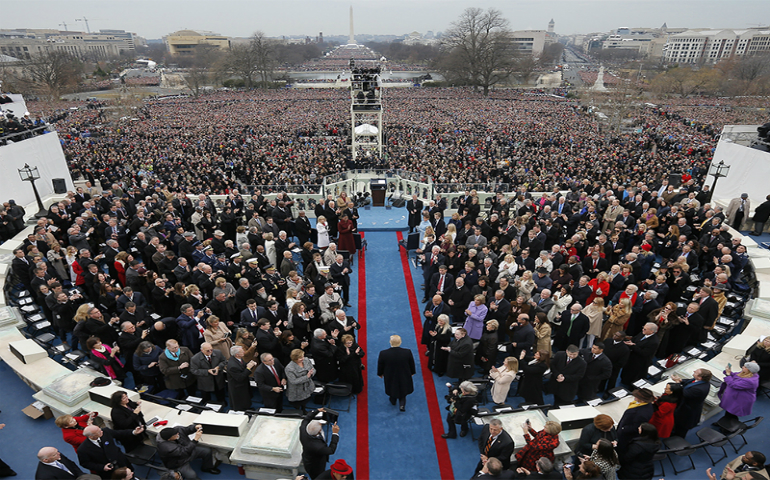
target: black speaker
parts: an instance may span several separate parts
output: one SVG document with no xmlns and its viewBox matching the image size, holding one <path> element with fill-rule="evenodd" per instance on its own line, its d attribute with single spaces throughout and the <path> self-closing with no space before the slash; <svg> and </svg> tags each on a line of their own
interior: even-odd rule
<svg viewBox="0 0 770 480">
<path fill-rule="evenodd" d="M 59 194 L 63 194 L 67 192 L 66 184 L 64 179 L 62 178 L 53 178 L 52 181 L 54 192 L 54 193 Z"/>
</svg>

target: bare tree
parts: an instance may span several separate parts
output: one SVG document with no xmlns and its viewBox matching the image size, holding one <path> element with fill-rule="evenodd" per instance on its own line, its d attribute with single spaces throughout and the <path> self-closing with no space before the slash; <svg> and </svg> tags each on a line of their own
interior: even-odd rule
<svg viewBox="0 0 770 480">
<path fill-rule="evenodd" d="M 485 11 L 479 8 L 472 7 L 465 10 L 459 19 L 453 23 L 442 39 L 442 55 L 438 65 L 450 81 L 470 85 L 482 90 L 484 95 L 488 95 L 490 87 L 497 83 L 508 79 L 516 67 L 515 52 L 508 21 L 502 16 L 502 12 L 491 8 Z"/>
<path fill-rule="evenodd" d="M 66 52 L 55 50 L 47 50 L 23 62 L 24 82 L 31 91 L 57 100 L 60 95 L 73 89 L 82 78 L 82 64 L 80 60 Z"/>
<path fill-rule="evenodd" d="M 202 87 L 210 82 L 212 77 L 211 72 L 216 63 L 218 54 L 218 47 L 211 45 L 201 44 L 196 47 L 193 56 L 180 57 L 177 63 L 181 66 L 187 68 L 186 80 L 194 95 L 198 96 Z"/>
<path fill-rule="evenodd" d="M 234 45 L 231 49 L 226 65 L 226 69 L 231 73 L 236 75 L 243 79 L 247 89 L 253 88 L 257 78 L 265 85 L 271 80 L 276 64 L 276 54 L 275 43 L 264 35 L 264 33 L 258 31 L 252 36 L 248 45 Z"/>
</svg>

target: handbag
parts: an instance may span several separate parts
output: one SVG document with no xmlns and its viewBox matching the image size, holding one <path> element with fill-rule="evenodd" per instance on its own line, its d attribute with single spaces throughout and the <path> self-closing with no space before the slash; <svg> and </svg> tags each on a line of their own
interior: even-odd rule
<svg viewBox="0 0 770 480">
<path fill-rule="evenodd" d="M 667 369 L 677 365 L 681 354 L 672 354 L 666 359 L 665 368 Z"/>
</svg>

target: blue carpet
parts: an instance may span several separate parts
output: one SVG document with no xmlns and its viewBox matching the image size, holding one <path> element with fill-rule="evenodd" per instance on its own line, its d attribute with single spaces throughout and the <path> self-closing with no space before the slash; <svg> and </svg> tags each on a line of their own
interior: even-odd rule
<svg viewBox="0 0 770 480">
<path fill-rule="evenodd" d="M 413 479 L 435 479 L 440 477 L 431 426 L 426 407 L 426 391 L 419 372 L 421 359 L 418 354 L 414 328 L 410 317 L 407 293 L 400 267 L 400 257 L 395 233 L 369 232 L 366 236 L 368 247 L 366 254 L 368 341 L 370 367 L 368 371 L 369 412 L 370 478 L 383 480 L 396 478 Z M 399 412 L 398 407 L 391 405 L 385 393 L 383 381 L 376 374 L 376 359 L 380 351 L 389 348 L 389 337 L 396 333 L 402 337 L 402 347 L 409 349 L 413 352 L 418 373 L 413 378 L 415 391 L 407 397 L 406 413 Z"/>
</svg>

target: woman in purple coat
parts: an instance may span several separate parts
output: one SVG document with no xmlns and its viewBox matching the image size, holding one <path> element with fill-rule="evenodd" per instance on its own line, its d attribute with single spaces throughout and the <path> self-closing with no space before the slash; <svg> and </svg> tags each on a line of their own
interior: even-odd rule
<svg viewBox="0 0 770 480">
<path fill-rule="evenodd" d="M 471 302 L 465 311 L 466 319 L 463 327 L 468 331 L 468 336 L 475 341 L 478 341 L 482 336 L 484 328 L 484 321 L 488 312 L 488 308 L 485 304 L 485 295 L 476 295 L 473 302 Z"/>
<path fill-rule="evenodd" d="M 758 373 L 760 369 L 759 364 L 752 362 L 746 362 L 739 373 L 732 372 L 729 363 L 724 372 L 726 376 L 720 389 L 719 394 L 721 401 L 720 405 L 725 411 L 725 418 L 738 421 L 738 417 L 746 416 L 751 414 L 752 408 L 756 400 L 756 393 L 759 381 L 759 377 Z"/>
</svg>

